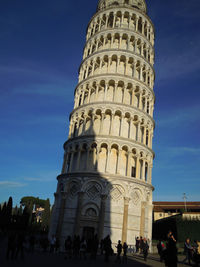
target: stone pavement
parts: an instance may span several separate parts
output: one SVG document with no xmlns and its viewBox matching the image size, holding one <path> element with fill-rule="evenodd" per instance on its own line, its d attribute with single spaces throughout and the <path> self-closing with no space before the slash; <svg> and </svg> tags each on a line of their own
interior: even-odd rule
<svg viewBox="0 0 200 267">
<path fill-rule="evenodd" d="M 74 259 L 68 260 L 64 258 L 64 254 L 49 254 L 49 252 L 44 253 L 39 251 L 32 254 L 26 252 L 25 255 L 24 260 L 5 260 L 5 254 L 1 249 L 0 254 L 0 267 L 47 267 L 45 266 L 52 267 L 57 267 L 61 266 L 72 267 L 99 267 L 106 266 L 111 267 L 116 266 L 116 267 L 120 266 L 124 266 L 147 267 L 151 266 L 152 267 L 165 267 L 164 263 L 160 263 L 158 255 L 149 255 L 147 260 L 145 263 L 143 259 L 140 255 L 132 255 L 128 256 L 128 263 L 115 263 L 116 256 L 110 257 L 109 263 L 105 263 L 103 256 L 98 256 L 96 260 L 86 259 L 87 260 Z M 178 264 L 178 267 L 187 266 L 183 264 Z M 183 260 L 182 256 L 179 260 Z"/>
</svg>

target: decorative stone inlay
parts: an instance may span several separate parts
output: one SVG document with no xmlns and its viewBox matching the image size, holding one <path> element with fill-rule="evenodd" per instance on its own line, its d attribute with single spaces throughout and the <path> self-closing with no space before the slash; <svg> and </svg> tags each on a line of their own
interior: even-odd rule
<svg viewBox="0 0 200 267">
<path fill-rule="evenodd" d="M 90 183 L 88 188 L 86 192 L 87 192 L 87 194 L 90 199 L 94 199 L 98 197 L 99 197 L 99 196 L 101 192 L 101 188 L 99 184 L 97 183 Z"/>
<path fill-rule="evenodd" d="M 136 191 L 134 191 L 131 196 L 132 198 L 132 202 L 133 200 L 134 205 L 137 205 L 140 199 L 140 196 L 138 192 Z"/>
<path fill-rule="evenodd" d="M 70 195 L 72 198 L 76 197 L 79 191 L 79 187 L 77 183 L 73 182 L 72 182 L 70 186 Z"/>
<path fill-rule="evenodd" d="M 110 198 L 115 201 L 116 201 L 120 200 L 123 196 L 124 191 L 122 187 L 119 185 L 113 185 L 112 187 L 111 185 L 110 192 Z"/>
</svg>

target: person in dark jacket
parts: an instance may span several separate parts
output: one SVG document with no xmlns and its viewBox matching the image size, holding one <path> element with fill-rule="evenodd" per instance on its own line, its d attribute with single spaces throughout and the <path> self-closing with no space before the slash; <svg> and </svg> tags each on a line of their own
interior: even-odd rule
<svg viewBox="0 0 200 267">
<path fill-rule="evenodd" d="M 109 260 L 109 256 L 111 255 L 112 247 L 111 248 L 112 243 L 109 234 L 104 240 L 104 244 L 105 258 L 105 262 L 108 262 Z"/>
<path fill-rule="evenodd" d="M 122 245 L 120 240 L 119 239 L 118 244 L 116 247 L 117 249 L 117 253 L 116 262 L 122 263 L 121 262 L 121 256 L 120 258 L 122 250 Z"/>
<path fill-rule="evenodd" d="M 191 245 L 190 240 L 188 237 L 185 241 L 184 246 L 184 253 L 186 256 L 186 258 L 184 259 L 182 263 L 186 262 L 188 259 L 189 266 L 191 263 L 193 248 Z"/>
<path fill-rule="evenodd" d="M 122 249 L 123 247 L 123 256 L 122 261 L 126 263 L 127 263 L 127 254 L 128 246 L 126 242 L 124 242 Z"/>
<path fill-rule="evenodd" d="M 169 230 L 167 238 L 168 237 L 166 248 L 166 253 L 165 262 L 166 266 L 171 267 L 177 267 L 177 252 L 176 243 L 176 239 L 175 239 L 173 234 L 171 230 L 170 232 Z"/>
<path fill-rule="evenodd" d="M 144 238 L 143 241 L 143 247 L 142 247 L 144 259 L 146 262 L 147 258 L 149 249 L 149 246 L 146 238 Z"/>
<path fill-rule="evenodd" d="M 163 262 L 165 249 L 166 249 L 165 246 L 164 242 L 161 240 L 160 239 L 157 245 L 158 255 L 159 253 L 160 258 L 160 262 Z"/>
</svg>

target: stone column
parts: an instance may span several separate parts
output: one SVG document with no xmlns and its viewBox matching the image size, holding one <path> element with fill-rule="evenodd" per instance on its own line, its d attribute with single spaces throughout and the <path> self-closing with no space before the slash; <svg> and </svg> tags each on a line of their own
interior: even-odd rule
<svg viewBox="0 0 200 267">
<path fill-rule="evenodd" d="M 140 226 L 140 236 L 144 237 L 145 229 L 145 214 L 146 202 L 141 202 L 141 211 Z"/>
<path fill-rule="evenodd" d="M 130 152 L 128 152 L 128 156 L 127 165 L 127 172 L 126 174 L 129 178 L 131 175 L 131 157 L 132 153 Z"/>
<path fill-rule="evenodd" d="M 101 135 L 102 133 L 103 125 L 105 117 L 105 113 L 100 114 L 102 115 L 101 119 L 100 126 L 99 134 Z"/>
<path fill-rule="evenodd" d="M 116 13 L 114 13 L 113 25 L 113 29 L 115 27 L 116 17 Z"/>
<path fill-rule="evenodd" d="M 144 36 L 144 28 L 145 22 L 142 22 L 142 33 Z"/>
<path fill-rule="evenodd" d="M 87 151 L 86 162 L 86 170 L 89 170 L 90 165 L 89 158 L 90 153 L 90 149 L 91 148 L 87 147 Z"/>
<path fill-rule="evenodd" d="M 120 169 L 121 161 L 121 157 L 122 151 L 120 150 L 118 150 L 118 154 L 116 168 L 116 174 L 120 174 Z"/>
<path fill-rule="evenodd" d="M 132 117 L 130 120 L 130 127 L 129 134 L 128 138 L 131 139 L 129 138 L 134 139 L 132 138 L 133 136 L 133 125 L 134 123 Z"/>
<path fill-rule="evenodd" d="M 104 99 L 105 102 L 107 98 L 108 85 L 106 82 L 105 86 Z"/>
<path fill-rule="evenodd" d="M 124 121 L 125 116 L 123 114 L 121 117 L 120 130 L 119 136 L 122 136 L 122 132 Z"/>
<path fill-rule="evenodd" d="M 108 195 L 101 195 L 101 204 L 99 216 L 98 234 L 98 235 L 99 240 L 100 242 L 103 237 L 104 228 L 105 212 L 105 207 L 107 196 Z"/>
<path fill-rule="evenodd" d="M 82 206 L 83 202 L 84 192 L 79 192 L 78 195 L 78 199 L 76 213 L 75 224 L 74 231 L 74 235 L 80 235 L 80 228 L 81 214 Z"/>
<path fill-rule="evenodd" d="M 115 99 L 115 95 L 117 87 L 117 86 L 116 82 L 113 90 L 113 100 L 112 100 L 114 103 Z"/>
<path fill-rule="evenodd" d="M 111 117 L 110 127 L 109 131 L 109 135 L 111 135 L 113 130 L 114 118 L 114 114 L 112 114 Z"/>
<path fill-rule="evenodd" d="M 136 137 L 137 140 L 135 141 L 140 142 L 141 140 L 141 123 L 139 120 L 137 130 L 137 139 Z"/>
<path fill-rule="evenodd" d="M 144 43 L 142 41 L 141 46 L 141 56 L 144 56 Z"/>
<path fill-rule="evenodd" d="M 63 164 L 62 168 L 62 172 L 60 173 L 64 174 L 66 171 L 67 164 L 69 155 L 69 153 L 65 153 L 64 156 Z"/>
<path fill-rule="evenodd" d="M 108 59 L 108 63 L 107 72 L 108 74 L 110 72 L 111 60 L 112 60 L 110 56 Z"/>
<path fill-rule="evenodd" d="M 74 155 L 74 151 L 71 151 L 71 158 L 70 163 L 69 172 L 73 171 L 72 170 L 73 164 Z"/>
<path fill-rule="evenodd" d="M 77 170 L 79 170 L 80 162 L 81 153 L 81 149 L 79 147 L 78 155 L 77 156 L 76 169 Z"/>
<path fill-rule="evenodd" d="M 143 140 L 143 144 L 146 145 L 146 137 L 147 129 L 145 125 L 144 127 Z"/>
<path fill-rule="evenodd" d="M 108 168 L 109 164 L 108 166 L 109 163 L 111 151 L 111 148 L 108 148 L 107 151 L 106 163 L 105 172 L 107 172 Z"/>
<path fill-rule="evenodd" d="M 152 181 L 152 167 L 154 166 L 150 165 L 149 168 L 149 176 L 148 180 L 149 178 L 149 183 L 153 182 Z"/>
<path fill-rule="evenodd" d="M 96 58 L 94 58 L 94 60 L 92 62 L 93 66 L 92 64 L 92 72 L 91 72 L 93 76 L 94 74 L 95 65 L 96 61 Z"/>
<path fill-rule="evenodd" d="M 135 28 L 137 33 L 138 29 L 138 24 L 139 18 L 140 17 L 136 16 L 136 27 Z"/>
<path fill-rule="evenodd" d="M 125 75 L 127 75 L 128 67 L 129 58 L 126 59 L 125 70 Z"/>
<path fill-rule="evenodd" d="M 145 180 L 145 164 L 146 162 L 143 158 L 142 165 L 142 180 Z"/>
<path fill-rule="evenodd" d="M 119 49 L 121 49 L 122 39 L 122 34 L 120 34 L 119 47 Z"/>
<path fill-rule="evenodd" d="M 139 155 L 137 155 L 136 160 L 136 178 L 138 178 L 139 180 L 140 176 L 139 178 L 140 174 L 140 162 Z"/>
<path fill-rule="evenodd" d="M 132 94 L 131 105 L 134 106 L 135 97 L 135 93 L 133 89 L 132 92 Z"/>
<path fill-rule="evenodd" d="M 128 218 L 128 213 L 129 201 L 130 199 L 126 197 L 124 197 L 124 208 L 123 221 L 122 236 L 122 245 L 125 242 L 127 242 L 127 234 Z"/>
<path fill-rule="evenodd" d="M 60 211 L 59 212 L 58 222 L 56 231 L 56 235 L 60 240 L 61 234 L 63 221 L 65 212 L 65 206 L 66 202 L 67 194 L 66 192 L 62 192 L 61 195 Z"/>
</svg>

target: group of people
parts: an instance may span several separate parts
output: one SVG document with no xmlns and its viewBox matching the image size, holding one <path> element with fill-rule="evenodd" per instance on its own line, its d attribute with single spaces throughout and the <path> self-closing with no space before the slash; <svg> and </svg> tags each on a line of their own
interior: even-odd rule
<svg viewBox="0 0 200 267">
<path fill-rule="evenodd" d="M 141 235 L 139 239 L 139 237 L 136 237 L 135 242 L 136 240 L 135 247 L 136 251 L 134 252 L 138 253 L 143 254 L 145 262 L 147 259 L 147 258 L 149 250 L 150 240 L 146 240 L 148 239 L 142 237 Z"/>
<path fill-rule="evenodd" d="M 109 235 L 103 239 L 99 242 L 97 234 L 92 237 L 87 239 L 83 236 L 81 239 L 79 235 L 75 235 L 73 239 L 70 235 L 67 237 L 65 241 L 65 259 L 78 258 L 82 259 L 86 259 L 89 256 L 90 259 L 96 259 L 97 253 L 99 248 L 101 255 L 105 254 L 104 255 L 104 258 L 106 262 L 108 262 L 111 255 L 113 255 L 112 243 Z"/>
<path fill-rule="evenodd" d="M 92 236 L 94 237 L 88 238 L 86 241 L 85 237 L 80 238 L 80 237 L 78 234 L 77 236 L 75 235 L 73 239 L 71 236 L 68 236 L 65 241 L 65 250 L 66 254 L 65 258 L 67 259 L 71 259 L 73 257 L 75 258 L 86 259 L 86 254 L 90 254 L 90 258 L 92 259 L 96 259 L 96 257 L 99 245 L 99 241 L 97 235 Z"/>
<path fill-rule="evenodd" d="M 121 240 L 119 240 L 117 246 L 116 245 L 117 250 L 117 254 L 116 261 L 117 262 L 121 263 L 121 254 L 123 249 L 123 253 L 122 262 L 125 262 L 126 264 L 127 260 L 127 254 L 128 246 L 126 242 L 125 241 L 122 245 Z"/>
<path fill-rule="evenodd" d="M 172 232 L 173 231 L 169 231 L 167 235 L 167 240 L 166 244 L 161 240 L 160 239 L 157 245 L 158 253 L 160 257 L 160 261 L 163 262 L 163 261 L 165 262 L 165 266 L 172 267 L 177 267 L 177 260 L 178 262 L 177 253 L 176 240 Z"/>
<path fill-rule="evenodd" d="M 160 261 L 162 262 L 164 261 L 165 262 L 165 266 L 172 267 L 176 267 L 178 259 L 177 258 L 177 253 L 176 240 L 172 232 L 173 231 L 169 231 L 167 237 L 166 245 L 163 240 L 159 240 L 158 244 L 157 245 L 158 253 L 160 257 Z M 190 237 L 185 240 L 184 247 L 184 253 L 186 257 L 185 258 L 181 263 L 185 263 L 187 260 L 189 265 L 191 265 L 191 261 L 194 261 L 197 265 L 197 267 L 199 262 L 200 264 L 200 242 L 196 241 L 195 240 L 193 245 L 191 245 Z"/>
<path fill-rule="evenodd" d="M 188 264 L 191 265 L 191 261 L 193 261 L 197 263 L 197 264 L 200 263 L 200 242 L 196 240 L 195 240 L 193 244 L 191 244 L 191 242 L 190 238 L 188 238 L 185 240 L 184 247 L 184 253 L 186 257 L 185 258 L 183 261 L 183 263 L 187 261 L 188 261 Z"/>
<path fill-rule="evenodd" d="M 24 245 L 25 237 L 23 232 L 17 232 L 19 233 L 13 232 L 11 232 L 10 234 L 9 232 L 8 241 L 6 254 L 6 258 L 7 260 L 11 259 L 13 260 L 18 258 L 18 255 L 22 260 L 24 257 Z"/>
</svg>

